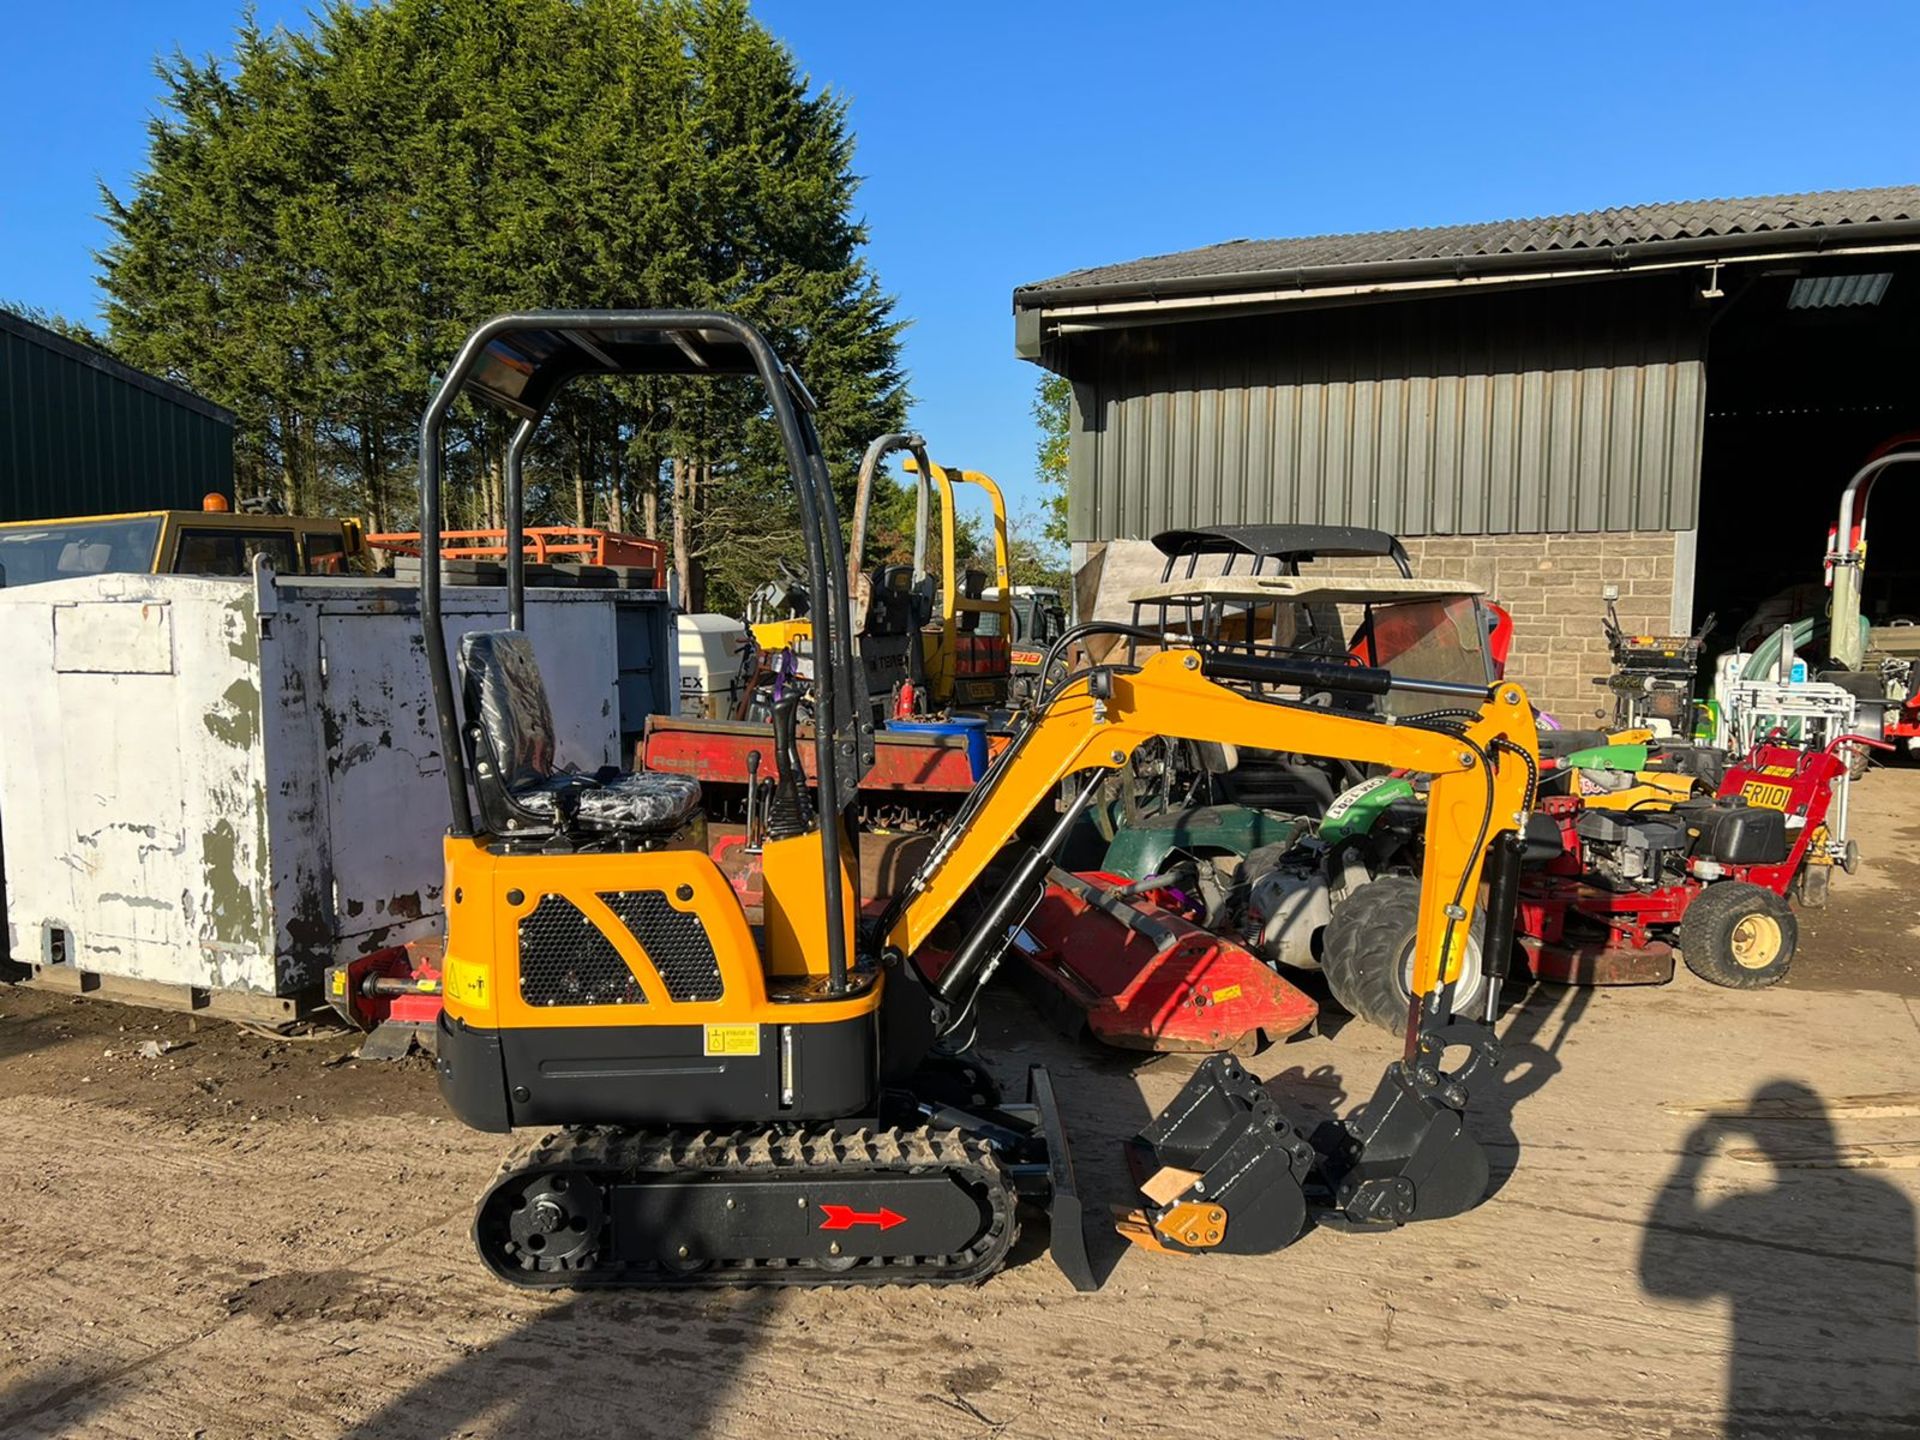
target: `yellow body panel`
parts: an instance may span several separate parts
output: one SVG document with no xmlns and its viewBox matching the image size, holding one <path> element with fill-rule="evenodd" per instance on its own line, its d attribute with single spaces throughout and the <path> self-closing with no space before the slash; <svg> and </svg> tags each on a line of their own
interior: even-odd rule
<svg viewBox="0 0 1920 1440">
<path fill-rule="evenodd" d="M 817 833 L 766 842 L 761 856 L 768 974 L 780 976 L 826 976 L 829 972 L 821 838 Z M 841 887 L 846 954 L 852 956 L 855 912 L 852 877 L 846 862 L 852 851 L 851 843 L 843 839 Z"/>
<path fill-rule="evenodd" d="M 443 968 L 447 1015 L 480 1029 L 531 1027 L 669 1024 L 747 1025 L 844 1020 L 870 1012 L 878 1002 L 879 985 L 849 999 L 796 1005 L 771 1002 L 759 950 L 738 897 L 709 856 L 695 849 L 618 854 L 500 853 L 478 840 L 450 838 L 445 842 L 448 936 Z M 527 1005 L 518 988 L 518 923 L 547 893 L 566 897 L 596 925 L 625 960 L 648 1000 L 644 1005 Z M 672 1003 L 644 950 L 598 896 L 603 892 L 661 890 L 674 908 L 697 914 L 705 926 L 719 966 L 723 992 L 717 1001 Z M 781 845 L 811 844 L 818 855 L 817 835 Z"/>
<path fill-rule="evenodd" d="M 796 647 L 804 642 L 810 645 L 813 633 L 812 621 L 806 619 L 757 623 L 751 627 L 755 645 L 763 651 L 777 651 Z"/>
<path fill-rule="evenodd" d="M 1572 782 L 1586 809 L 1628 811 L 1653 807 L 1667 807 L 1692 795 L 1696 781 L 1691 775 L 1660 771 L 1634 771 L 1631 783 L 1616 789 L 1605 789 L 1582 782 L 1582 772 L 1574 771 Z"/>
</svg>

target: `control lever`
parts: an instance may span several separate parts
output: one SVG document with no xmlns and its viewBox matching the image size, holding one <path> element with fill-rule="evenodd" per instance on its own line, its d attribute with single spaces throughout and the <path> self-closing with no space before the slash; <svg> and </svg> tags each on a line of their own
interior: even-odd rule
<svg viewBox="0 0 1920 1440">
<path fill-rule="evenodd" d="M 749 853 L 758 853 L 761 849 L 756 832 L 756 793 L 759 787 L 758 774 L 762 758 L 761 752 L 756 748 L 748 752 L 746 758 L 747 773 L 745 831 L 745 850 Z"/>
<path fill-rule="evenodd" d="M 764 825 L 766 836 L 771 839 L 783 839 L 807 833 L 812 827 L 812 813 L 803 789 L 804 778 L 797 736 L 797 709 L 801 697 L 797 689 L 789 692 L 775 703 L 771 717 L 778 779 L 766 811 Z"/>
</svg>

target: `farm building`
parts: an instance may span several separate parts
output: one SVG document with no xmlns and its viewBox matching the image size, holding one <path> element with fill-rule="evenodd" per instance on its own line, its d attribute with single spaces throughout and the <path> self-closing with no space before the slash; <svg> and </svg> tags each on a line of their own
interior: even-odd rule
<svg viewBox="0 0 1920 1440">
<path fill-rule="evenodd" d="M 1405 536 L 1419 575 L 1477 581 L 1516 616 L 1513 672 L 1563 720 L 1591 719 L 1604 697 L 1603 586 L 1618 585 L 1622 621 L 1653 633 L 1683 633 L 1717 612 L 1716 649 L 1765 601 L 1801 585 L 1800 605 L 1816 603 L 1828 533 L 1844 483 L 1878 443 L 1920 429 L 1920 357 L 1908 341 L 1920 312 L 1920 186 L 1632 207 L 1543 219 L 1300 239 L 1244 241 L 1074 272 L 1015 291 L 1017 352 L 1072 381 L 1069 528 L 1083 599 L 1109 548 L 1184 525 L 1296 520 L 1376 526 Z M 1888 544 L 1870 572 L 1869 610 L 1892 619 L 1919 566 Z M 1882 536 L 1920 517 L 1912 487 L 1890 482 L 1874 513 Z"/>
<path fill-rule="evenodd" d="M 206 493 L 233 491 L 233 413 L 183 388 L 137 370 L 15 314 L 0 309 L 0 522 L 169 508 L 198 509 Z"/>
</svg>

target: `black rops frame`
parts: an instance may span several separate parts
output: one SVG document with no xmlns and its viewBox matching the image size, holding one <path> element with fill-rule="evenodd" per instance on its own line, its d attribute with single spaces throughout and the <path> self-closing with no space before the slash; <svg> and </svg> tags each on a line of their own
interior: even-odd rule
<svg viewBox="0 0 1920 1440">
<path fill-rule="evenodd" d="M 850 606 L 842 534 L 827 467 L 811 420 L 812 396 L 752 324 L 720 312 L 667 310 L 517 312 L 494 317 L 470 333 L 423 415 L 420 431 L 421 624 L 449 792 L 452 836 L 471 837 L 475 832 L 440 601 L 440 489 L 445 421 L 456 399 L 469 391 L 521 418 L 508 447 L 505 490 L 508 620 L 513 629 L 525 630 L 523 462 L 526 448 L 557 391 L 581 375 L 755 375 L 760 380 L 781 435 L 806 539 L 809 589 L 830 602 L 815 609 L 815 743 L 831 994 L 845 993 L 848 973 L 841 871 L 842 824 L 862 777 L 862 756 L 872 752 L 863 707 L 853 704 Z M 708 338 L 718 334 L 734 344 L 737 353 L 716 349 Z M 855 905 L 858 899 L 858 867 L 853 865 Z"/>
</svg>

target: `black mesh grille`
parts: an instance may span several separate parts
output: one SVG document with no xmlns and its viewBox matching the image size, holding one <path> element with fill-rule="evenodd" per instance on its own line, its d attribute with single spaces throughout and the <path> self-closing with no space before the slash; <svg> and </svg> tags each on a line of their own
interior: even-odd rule
<svg viewBox="0 0 1920 1440">
<path fill-rule="evenodd" d="M 637 979 L 605 935 L 570 901 L 558 894 L 544 894 L 535 909 L 518 922 L 521 997 L 528 1005 L 610 1005 L 646 1003 Z"/>
<path fill-rule="evenodd" d="M 672 1002 L 709 1001 L 721 998 L 723 991 L 717 961 L 704 925 L 696 915 L 673 908 L 661 890 L 600 893 L 599 898 L 625 924 L 659 974 Z"/>
</svg>

